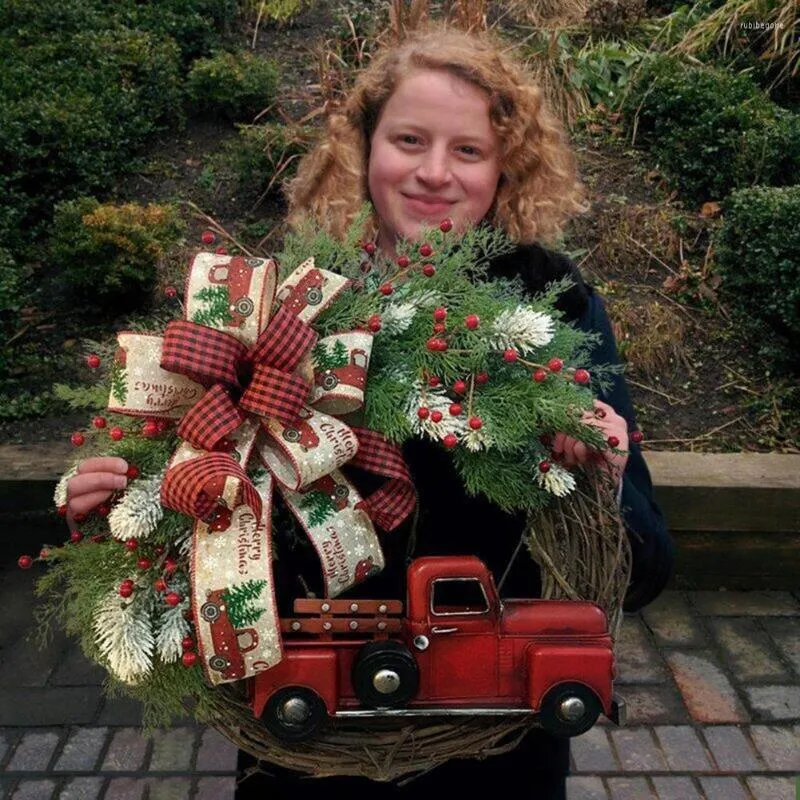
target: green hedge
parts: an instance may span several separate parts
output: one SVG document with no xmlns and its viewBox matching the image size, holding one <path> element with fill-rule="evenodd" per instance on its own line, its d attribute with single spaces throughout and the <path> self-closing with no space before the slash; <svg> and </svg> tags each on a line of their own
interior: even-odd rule
<svg viewBox="0 0 800 800">
<path fill-rule="evenodd" d="M 797 369 L 800 365 L 800 224 L 800 185 L 781 188 L 757 187 L 734 191 L 723 203 L 723 224 L 715 239 L 716 264 L 724 279 L 724 292 L 745 329 L 762 354 Z"/>
<path fill-rule="evenodd" d="M 663 169 L 686 198 L 699 202 L 721 199 L 734 189 L 758 184 L 779 186 L 800 183 L 800 117 L 773 104 L 749 77 L 707 67 L 688 66 L 669 56 L 659 55 L 645 61 L 621 107 L 629 125 L 637 124 L 637 142 L 648 146 Z"/>
</svg>

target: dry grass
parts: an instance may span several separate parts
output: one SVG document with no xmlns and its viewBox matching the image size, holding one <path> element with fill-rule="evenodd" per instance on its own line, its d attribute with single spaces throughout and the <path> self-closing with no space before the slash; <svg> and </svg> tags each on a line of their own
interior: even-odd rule
<svg viewBox="0 0 800 800">
<path fill-rule="evenodd" d="M 581 23 L 585 17 L 590 3 L 586 0 L 509 0 L 506 4 L 507 13 L 514 19 L 537 28 L 560 29 Z"/>
</svg>

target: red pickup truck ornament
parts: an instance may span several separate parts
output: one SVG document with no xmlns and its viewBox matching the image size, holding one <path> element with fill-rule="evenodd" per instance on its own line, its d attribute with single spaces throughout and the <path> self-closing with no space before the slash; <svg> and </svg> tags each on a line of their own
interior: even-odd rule
<svg viewBox="0 0 800 800">
<path fill-rule="evenodd" d="M 617 724 L 624 724 L 625 703 L 613 695 L 614 657 L 606 616 L 600 607 L 588 602 L 526 599 L 500 600 L 490 570 L 474 556 L 418 558 L 409 565 L 406 615 L 399 600 L 296 599 L 294 617 L 281 620 L 284 645 L 284 660 L 254 677 L 249 686 L 252 710 L 274 736 L 287 740 L 309 739 L 326 719 L 469 715 L 538 715 L 541 725 L 556 736 L 578 736 L 593 726 L 601 712 Z"/>
</svg>

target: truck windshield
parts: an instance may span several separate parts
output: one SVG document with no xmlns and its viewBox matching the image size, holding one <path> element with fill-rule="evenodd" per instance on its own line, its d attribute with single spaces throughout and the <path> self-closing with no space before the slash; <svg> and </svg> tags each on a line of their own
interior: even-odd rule
<svg viewBox="0 0 800 800">
<path fill-rule="evenodd" d="M 465 614 L 483 614 L 489 612 L 489 604 L 482 583 L 476 579 L 447 578 L 433 581 L 431 600 L 431 610 L 433 614 L 440 615 Z"/>
</svg>

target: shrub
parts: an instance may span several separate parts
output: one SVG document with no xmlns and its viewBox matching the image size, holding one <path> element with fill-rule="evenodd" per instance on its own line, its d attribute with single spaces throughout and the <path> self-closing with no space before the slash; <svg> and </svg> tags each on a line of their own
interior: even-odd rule
<svg viewBox="0 0 800 800">
<path fill-rule="evenodd" d="M 200 111 L 208 111 L 222 115 L 232 120 L 250 119 L 273 101 L 279 78 L 277 64 L 244 50 L 236 53 L 220 52 L 213 56 L 195 61 L 187 77 L 187 94 L 194 107 Z"/>
<path fill-rule="evenodd" d="M 797 368 L 800 364 L 800 229 L 797 224 L 800 217 L 800 186 L 783 188 L 757 187 L 737 190 L 725 200 L 723 222 L 715 241 L 717 267 L 724 278 L 723 289 L 744 327 L 751 335 L 762 354 Z"/>
<path fill-rule="evenodd" d="M 646 61 L 623 102 L 622 109 L 629 124 L 637 126 L 637 141 L 648 144 L 664 170 L 687 198 L 700 202 L 710 199 L 720 199 L 734 189 L 752 185 L 757 182 L 770 185 L 787 185 L 800 182 L 800 151 L 797 146 L 800 135 L 800 117 L 779 108 L 760 91 L 749 76 L 737 75 L 706 67 L 690 67 L 671 57 L 660 55 Z"/>
<path fill-rule="evenodd" d="M 62 203 L 56 207 L 50 251 L 51 262 L 58 271 L 54 286 L 61 300 L 68 299 L 82 303 L 99 314 L 108 314 L 135 308 L 145 300 L 155 286 L 158 263 L 164 259 L 167 249 L 178 243 L 183 233 L 183 223 L 172 206 L 151 204 L 145 207 L 136 204 L 102 205 L 94 198 L 86 197 Z"/>
</svg>

